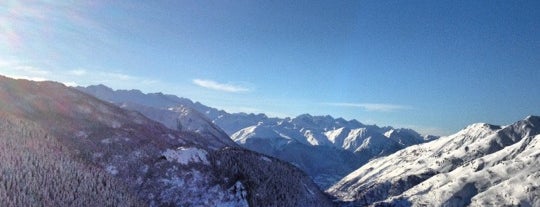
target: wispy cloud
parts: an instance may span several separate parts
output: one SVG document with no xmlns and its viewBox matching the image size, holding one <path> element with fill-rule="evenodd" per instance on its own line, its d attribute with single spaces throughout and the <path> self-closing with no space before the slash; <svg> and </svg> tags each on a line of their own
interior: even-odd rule
<svg viewBox="0 0 540 207">
<path fill-rule="evenodd" d="M 105 41 L 105 34 L 109 34 L 104 25 L 103 25 L 93 19 L 85 12 L 93 8 L 99 8 L 100 4 L 95 1 L 88 2 L 80 1 L 47 1 L 39 0 L 32 3 L 13 1 L 0 1 L 0 7 L 3 11 L 0 15 L 0 36 L 5 37 L 0 39 L 0 44 L 5 45 L 13 50 L 25 48 L 34 50 L 40 41 L 53 41 L 57 38 L 62 41 L 68 37 L 78 37 L 82 34 L 88 34 L 90 31 L 92 35 L 85 37 L 92 38 L 92 41 L 81 41 L 75 42 L 79 45 L 83 45 L 90 48 L 98 42 Z M 60 44 L 55 41 L 56 45 Z"/>
<path fill-rule="evenodd" d="M 48 68 L 40 67 L 34 64 L 14 59 L 8 59 L 0 57 L 0 74 L 9 77 L 17 79 L 26 79 L 36 81 L 43 81 L 48 80 L 60 82 L 68 86 L 86 85 L 101 84 L 105 84 L 111 87 L 128 89 L 140 87 L 142 85 L 146 86 L 157 85 L 161 83 L 161 81 L 133 75 L 121 72 L 86 69 L 82 67 L 70 70 L 54 69 L 49 70 Z"/>
<path fill-rule="evenodd" d="M 15 79 L 24 79 L 34 81 L 46 81 L 49 79 L 41 77 L 37 76 L 33 76 L 17 75 L 5 75 L 8 77 Z"/>
<path fill-rule="evenodd" d="M 101 77 L 102 76 L 109 77 L 115 79 L 122 80 L 120 81 L 137 80 L 142 80 L 142 79 L 126 74 L 122 73 L 112 72 L 100 72 Z"/>
<path fill-rule="evenodd" d="M 193 79 L 193 83 L 196 85 L 209 89 L 226 92 L 236 93 L 243 92 L 248 92 L 252 90 L 248 88 L 243 86 L 227 83 L 220 83 L 212 80 L 200 79 Z"/>
<path fill-rule="evenodd" d="M 412 109 L 411 108 L 410 106 L 391 104 L 379 103 L 346 103 L 340 102 L 342 103 L 323 103 L 326 105 L 336 106 L 343 107 L 352 107 L 361 108 L 367 111 L 384 112 L 392 112 L 402 110 Z"/>
<path fill-rule="evenodd" d="M 13 69 L 20 72 L 33 75 L 46 75 L 50 73 L 49 71 L 39 68 L 27 65 L 17 65 L 13 66 Z"/>
<path fill-rule="evenodd" d="M 69 71 L 67 72 L 71 75 L 79 76 L 82 76 L 87 74 L 87 71 L 83 69 L 78 69 Z"/>
<path fill-rule="evenodd" d="M 52 73 L 50 71 L 40 68 L 29 65 L 16 60 L 8 60 L 0 58 L 0 71 L 2 71 L 2 75 L 17 79 L 25 79 L 37 81 L 42 81 L 50 79 L 46 78 Z"/>
<path fill-rule="evenodd" d="M 77 80 L 77 85 L 81 84 L 84 85 L 101 84 L 105 84 L 110 87 L 117 88 L 129 89 L 134 88 L 140 88 L 141 85 L 148 86 L 157 84 L 161 83 L 161 81 L 145 77 L 137 76 L 127 73 L 115 71 L 106 71 L 96 70 L 76 69 L 76 70 L 67 71 L 65 79 L 69 80 L 68 82 L 73 80 Z"/>
</svg>

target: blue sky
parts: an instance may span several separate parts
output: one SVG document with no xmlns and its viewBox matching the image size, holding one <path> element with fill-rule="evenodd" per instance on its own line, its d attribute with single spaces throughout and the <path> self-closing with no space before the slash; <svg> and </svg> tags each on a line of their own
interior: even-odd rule
<svg viewBox="0 0 540 207">
<path fill-rule="evenodd" d="M 531 114 L 540 115 L 540 1 L 257 1 L 228 0 L 212 1 L 52 1 L 8 0 L 0 2 L 0 74 L 21 78 L 59 81 L 69 85 L 105 84 L 116 89 L 139 89 L 145 92 L 163 92 L 181 96 L 232 112 L 263 112 L 273 116 L 294 116 L 305 113 L 356 119 L 364 123 L 412 128 L 424 133 L 443 135 L 450 134 L 474 122 L 509 124 Z"/>
</svg>

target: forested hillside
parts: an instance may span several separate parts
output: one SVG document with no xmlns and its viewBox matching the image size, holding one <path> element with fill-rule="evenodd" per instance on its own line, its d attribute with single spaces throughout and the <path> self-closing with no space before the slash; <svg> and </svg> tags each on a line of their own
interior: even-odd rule
<svg viewBox="0 0 540 207">
<path fill-rule="evenodd" d="M 216 137 L 211 137 L 196 133 L 173 130 L 136 112 L 126 110 L 55 82 L 38 82 L 0 77 L 0 118 L 2 130 L 0 136 L 1 181 L 4 206 L 136 206 L 140 205 L 161 206 L 330 206 L 331 202 L 324 194 L 307 176 L 294 166 L 248 150 L 240 149 L 230 140 L 226 142 L 216 141 Z"/>
<path fill-rule="evenodd" d="M 0 206 L 134 206 L 146 206 L 143 202 L 136 197 L 124 184 L 98 168 L 90 165 L 86 166 L 72 160 L 71 155 L 66 148 L 62 146 L 54 136 L 50 135 L 34 123 L 26 121 L 2 114 L 0 118 Z"/>
</svg>

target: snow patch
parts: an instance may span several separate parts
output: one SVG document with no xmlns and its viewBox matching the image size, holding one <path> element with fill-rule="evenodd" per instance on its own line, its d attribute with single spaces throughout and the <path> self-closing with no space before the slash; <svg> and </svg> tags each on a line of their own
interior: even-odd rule
<svg viewBox="0 0 540 207">
<path fill-rule="evenodd" d="M 306 190 L 309 194 L 313 196 L 314 195 L 316 194 L 311 190 L 310 189 L 304 182 L 303 185 Z"/>
<path fill-rule="evenodd" d="M 164 152 L 161 154 L 166 157 L 167 160 L 171 161 L 175 161 L 181 164 L 185 165 L 191 162 L 197 163 L 200 162 L 204 164 L 209 164 L 209 161 L 207 159 L 207 155 L 208 153 L 204 150 L 198 148 L 192 147 L 187 148 L 183 147 L 179 147 L 178 149 L 174 150 L 168 149 Z"/>
<path fill-rule="evenodd" d="M 75 136 L 78 138 L 87 138 L 88 136 L 89 135 L 85 132 L 83 131 L 79 131 L 75 133 Z"/>
<path fill-rule="evenodd" d="M 267 158 L 269 157 L 261 156 L 261 160 L 268 162 L 272 162 L 271 159 Z"/>
<path fill-rule="evenodd" d="M 115 128 L 116 129 L 121 127 L 123 125 L 121 123 L 115 120 L 111 123 L 112 128 Z"/>
<path fill-rule="evenodd" d="M 112 138 L 106 138 L 100 141 L 100 142 L 104 144 L 108 144 L 112 143 Z"/>
<path fill-rule="evenodd" d="M 228 189 L 230 193 L 229 198 L 228 197 L 229 202 L 226 202 L 222 203 L 222 206 L 249 206 L 246 199 L 247 199 L 247 191 L 243 185 L 240 181 L 237 181 L 233 186 Z"/>
<path fill-rule="evenodd" d="M 148 172 L 149 168 L 149 166 L 147 165 L 143 165 L 140 169 L 141 172 L 145 174 Z"/>
<path fill-rule="evenodd" d="M 110 174 L 115 175 L 117 175 L 119 171 L 117 170 L 116 166 L 115 166 L 110 165 L 106 167 L 106 171 Z"/>
<path fill-rule="evenodd" d="M 97 153 L 93 153 L 92 156 L 94 160 L 99 158 L 103 157 L 103 153 L 99 152 L 95 152 Z"/>
<path fill-rule="evenodd" d="M 110 144 L 114 142 L 124 141 L 126 142 L 130 141 L 130 138 L 124 137 L 115 137 L 111 138 L 106 138 L 101 140 L 100 142 L 103 144 Z"/>
</svg>

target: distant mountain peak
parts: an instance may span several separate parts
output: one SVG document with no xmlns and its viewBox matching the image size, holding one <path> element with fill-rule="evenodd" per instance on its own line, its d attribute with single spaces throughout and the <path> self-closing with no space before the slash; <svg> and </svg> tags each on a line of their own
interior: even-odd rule
<svg viewBox="0 0 540 207">
<path fill-rule="evenodd" d="M 465 130 L 475 130 L 479 129 L 496 130 L 501 129 L 501 126 L 497 125 L 494 125 L 486 123 L 475 123 L 466 127 Z"/>
<path fill-rule="evenodd" d="M 301 114 L 293 118 L 294 119 L 298 119 L 309 120 L 313 119 L 313 116 L 312 115 L 308 113 L 303 113 L 305 114 Z"/>
<path fill-rule="evenodd" d="M 99 84 L 97 85 L 91 85 L 87 87 L 90 88 L 97 88 L 106 90 L 113 91 L 113 89 L 103 84 Z"/>
<path fill-rule="evenodd" d="M 526 121 L 527 121 L 535 125 L 540 125 L 540 116 L 528 115 L 530 116 L 528 116 L 523 120 Z"/>
</svg>

